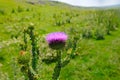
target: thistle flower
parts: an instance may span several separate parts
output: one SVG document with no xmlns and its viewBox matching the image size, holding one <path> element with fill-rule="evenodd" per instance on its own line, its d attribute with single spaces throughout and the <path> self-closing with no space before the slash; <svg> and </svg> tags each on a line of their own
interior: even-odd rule
<svg viewBox="0 0 120 80">
<path fill-rule="evenodd" d="M 30 60 L 30 56 L 28 52 L 21 50 L 17 59 L 19 64 L 23 65 L 27 65 L 28 64 Z"/>
<path fill-rule="evenodd" d="M 21 50 L 19 54 L 22 56 L 26 54 L 26 52 L 22 50 Z"/>
<path fill-rule="evenodd" d="M 67 39 L 67 35 L 63 32 L 55 32 L 51 33 L 46 36 L 46 40 L 48 43 L 50 48 L 55 49 L 60 49 L 64 47 Z"/>
</svg>

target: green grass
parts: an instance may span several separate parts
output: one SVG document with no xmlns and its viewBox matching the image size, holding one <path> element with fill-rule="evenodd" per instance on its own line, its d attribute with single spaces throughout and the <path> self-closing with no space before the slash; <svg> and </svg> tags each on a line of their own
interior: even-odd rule
<svg viewBox="0 0 120 80">
<path fill-rule="evenodd" d="M 20 70 L 20 66 L 17 63 L 17 59 L 20 50 L 19 43 L 23 41 L 22 40 L 21 38 L 23 34 L 22 32 L 24 28 L 27 28 L 32 22 L 35 26 L 35 33 L 39 34 L 40 39 L 44 41 L 41 43 L 40 41 L 40 51 L 44 54 L 52 52 L 51 50 L 46 50 L 45 53 L 42 49 L 47 46 L 44 38 L 47 33 L 57 31 L 64 31 L 68 34 L 70 38 L 69 37 L 70 40 L 72 36 L 78 36 L 80 39 L 78 43 L 76 52 L 77 56 L 75 56 L 75 58 L 71 60 L 69 64 L 63 68 L 62 69 L 60 76 L 60 80 L 118 80 L 120 79 L 119 74 L 120 76 L 120 53 L 120 46 L 119 48 L 120 42 L 120 27 L 119 23 L 120 19 L 119 12 L 118 12 L 120 9 L 110 9 L 106 10 L 88 9 L 78 8 L 67 6 L 63 5 L 65 4 L 56 5 L 44 4 L 45 5 L 37 4 L 33 5 L 22 2 L 10 0 L 0 0 L 0 80 L 7 80 L 7 78 L 10 80 L 23 80 L 24 78 Z M 43 63 L 39 65 L 40 75 L 40 80 L 51 80 L 52 75 L 55 64 L 53 64 L 47 65 Z M 98 29 L 98 32 L 97 36 L 101 36 L 101 35 L 106 39 L 102 40 L 97 40 L 96 33 Z M 108 29 L 110 32 L 109 36 L 106 31 Z M 90 34 L 93 36 L 88 37 L 89 35 Z M 81 35 L 85 34 L 84 37 Z M 82 31 L 85 30 L 85 33 Z"/>
</svg>

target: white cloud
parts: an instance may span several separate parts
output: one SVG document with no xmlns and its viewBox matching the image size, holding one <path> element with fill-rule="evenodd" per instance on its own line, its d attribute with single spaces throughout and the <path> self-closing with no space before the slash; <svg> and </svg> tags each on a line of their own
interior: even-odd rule
<svg viewBox="0 0 120 80">
<path fill-rule="evenodd" d="M 104 5 L 111 5 L 120 4 L 120 0 L 105 0 Z"/>
<path fill-rule="evenodd" d="M 59 1 L 67 3 L 72 5 L 83 6 L 106 6 L 111 5 L 120 4 L 120 0 L 53 0 L 55 1 Z"/>
</svg>

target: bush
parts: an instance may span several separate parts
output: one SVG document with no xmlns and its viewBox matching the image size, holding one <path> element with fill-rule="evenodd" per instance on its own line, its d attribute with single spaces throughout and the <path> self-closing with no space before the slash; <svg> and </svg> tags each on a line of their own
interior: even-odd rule
<svg viewBox="0 0 120 80">
<path fill-rule="evenodd" d="M 0 9 L 0 14 L 5 15 L 5 10 Z"/>
<path fill-rule="evenodd" d="M 82 32 L 82 36 L 83 38 L 87 38 L 88 39 L 93 37 L 92 29 L 88 28 L 83 28 Z"/>
<path fill-rule="evenodd" d="M 105 37 L 105 32 L 103 28 L 102 27 L 98 27 L 97 29 L 96 27 L 96 30 L 94 34 L 95 34 L 95 39 L 97 40 L 101 40 L 105 39 L 104 35 Z"/>
<path fill-rule="evenodd" d="M 22 7 L 18 6 L 17 11 L 19 12 L 23 12 L 24 10 Z"/>
<path fill-rule="evenodd" d="M 15 13 L 15 9 L 12 9 L 11 13 Z"/>
</svg>

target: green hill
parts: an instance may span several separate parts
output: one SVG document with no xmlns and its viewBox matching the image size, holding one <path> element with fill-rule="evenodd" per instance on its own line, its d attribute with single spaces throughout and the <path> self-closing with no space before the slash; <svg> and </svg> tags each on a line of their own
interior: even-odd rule
<svg viewBox="0 0 120 80">
<path fill-rule="evenodd" d="M 21 71 L 20 70 L 20 65 L 17 64 L 17 58 L 20 51 L 20 47 L 19 44 L 23 43 L 23 32 L 30 24 L 34 24 L 35 30 L 35 34 L 38 34 L 39 43 L 38 46 L 40 47 L 40 51 L 42 56 L 46 54 L 53 53 L 55 52 L 49 49 L 48 48 L 46 44 L 45 39 L 46 34 L 51 33 L 49 32 L 63 31 L 67 33 L 69 37 L 69 41 L 73 42 L 74 38 L 78 39 L 77 48 L 73 56 L 73 58 L 68 65 L 63 68 L 60 75 L 59 80 L 119 80 L 120 78 L 120 68 L 119 70 L 120 64 L 119 66 L 120 60 L 120 46 L 119 48 L 120 42 L 120 17 L 119 13 L 120 9 L 118 8 L 114 9 L 108 8 L 110 9 L 98 9 L 86 8 L 88 9 L 75 7 L 62 3 L 45 1 L 46 0 L 41 0 L 37 1 L 29 0 L 26 1 L 22 0 L 0 0 L 0 80 L 23 80 L 25 79 Z M 40 76 L 39 75 L 39 80 L 51 80 L 52 75 L 55 64 L 51 64 L 47 65 L 48 64 L 41 63 L 41 59 L 38 67 Z M 64 59 L 64 55 L 68 55 L 66 53 L 62 56 Z"/>
</svg>

